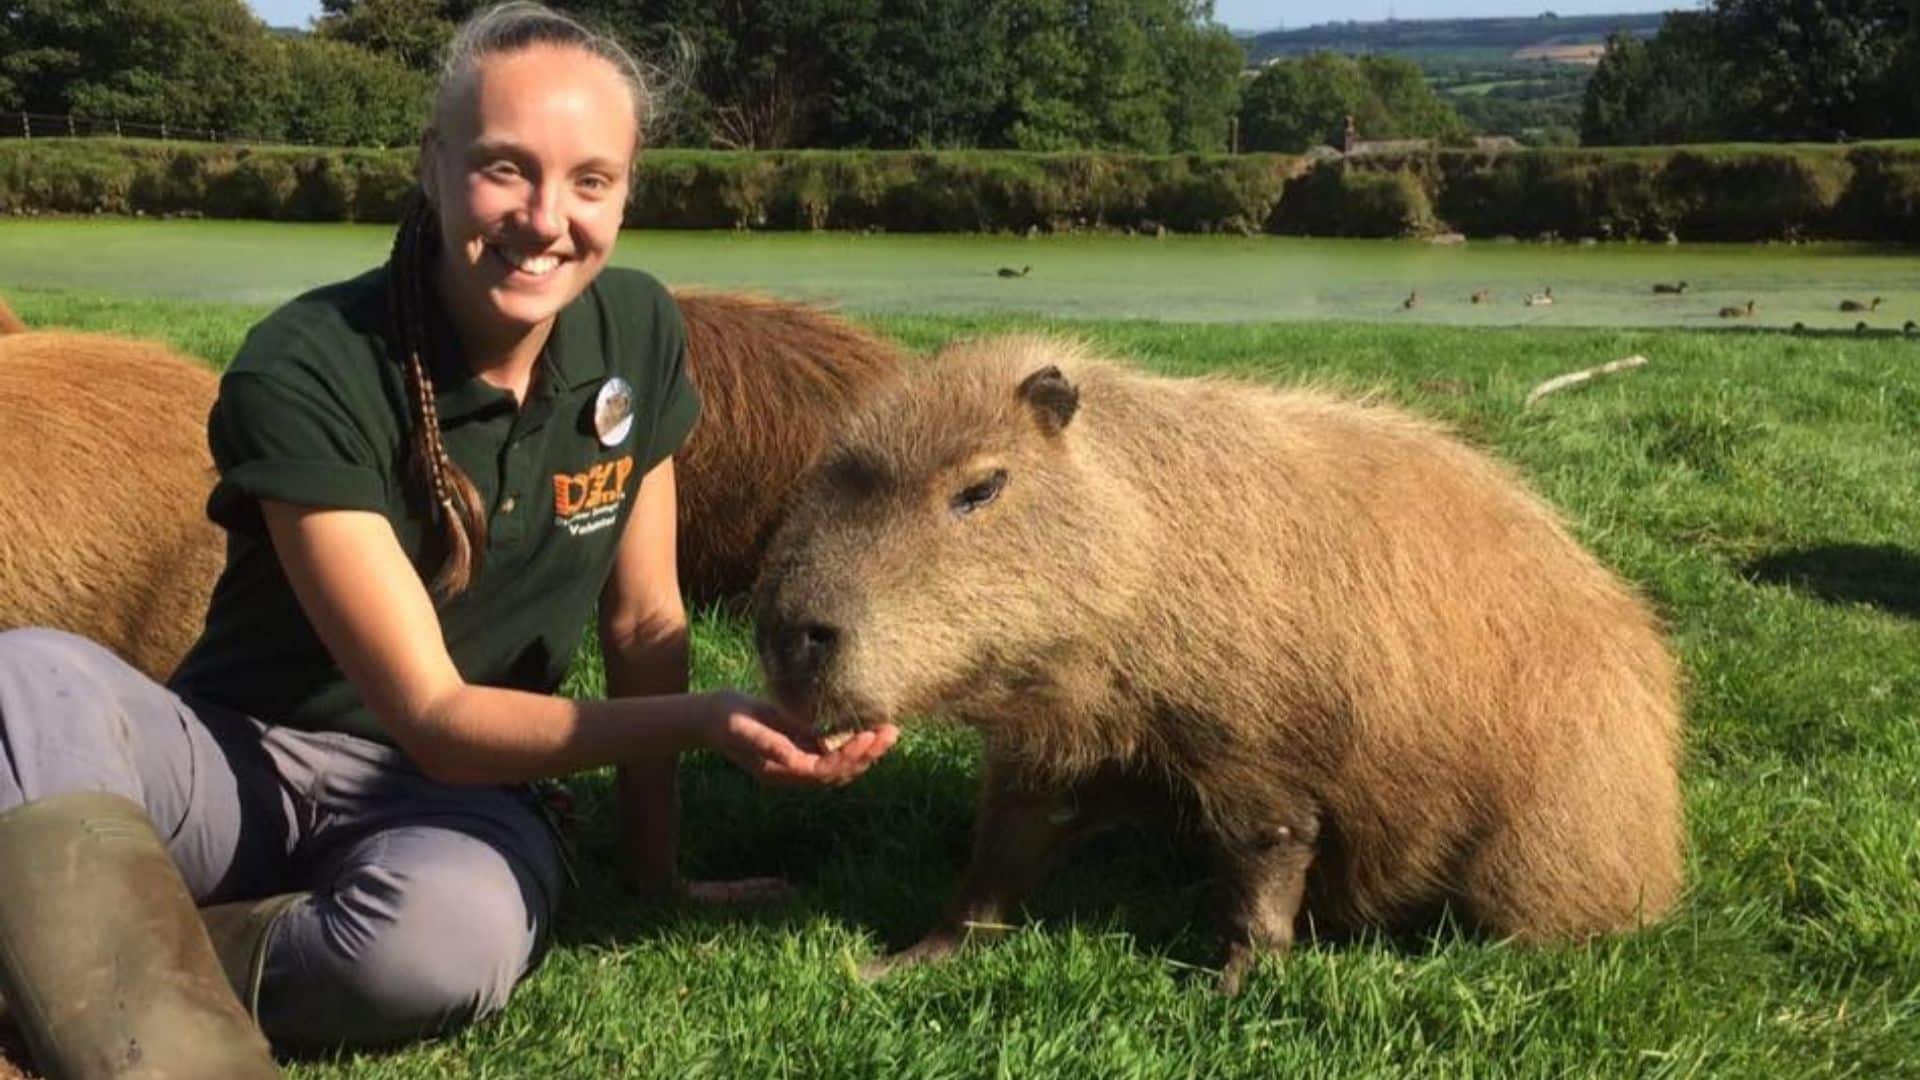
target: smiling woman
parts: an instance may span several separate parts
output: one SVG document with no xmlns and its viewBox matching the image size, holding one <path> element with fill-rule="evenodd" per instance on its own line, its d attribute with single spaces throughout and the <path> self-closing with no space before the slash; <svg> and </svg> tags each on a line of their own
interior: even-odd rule
<svg viewBox="0 0 1920 1080">
<path fill-rule="evenodd" d="M 495 1011 L 543 954 L 562 878 L 558 844 L 524 783 L 589 767 L 620 765 L 634 883 L 651 892 L 727 902 L 779 892 L 780 881 L 682 882 L 676 874 L 675 766 L 682 750 L 709 747 L 766 782 L 846 784 L 892 745 L 892 728 L 862 733 L 830 750 L 781 710 L 732 691 L 687 695 L 687 621 L 676 581 L 673 456 L 697 417 L 680 314 L 661 284 L 640 271 L 606 268 L 651 101 L 641 69 L 617 43 L 533 3 L 509 3 L 476 15 L 455 36 L 422 148 L 420 185 L 385 266 L 294 299 L 253 328 L 222 380 L 207 432 L 219 475 L 208 513 L 228 531 L 228 556 L 199 641 L 164 688 L 83 639 L 39 629 L 0 634 L 0 867 L 73 866 L 80 878 L 10 873 L 0 899 L 0 992 L 13 1001 L 65 1003 L 20 1016 L 44 1073 L 89 1076 L 97 1048 L 142 1044 L 146 1068 L 177 1075 L 267 1075 L 265 1053 L 232 1029 L 233 998 L 178 989 L 181 956 L 214 948 L 243 1006 L 278 1049 L 366 1046 L 417 1038 Z M 557 696 L 580 633 L 596 611 L 611 701 L 582 703 Z M 154 940 L 186 943 L 179 955 L 155 952 Z M 120 908 L 141 896 L 142 923 Z"/>
</svg>

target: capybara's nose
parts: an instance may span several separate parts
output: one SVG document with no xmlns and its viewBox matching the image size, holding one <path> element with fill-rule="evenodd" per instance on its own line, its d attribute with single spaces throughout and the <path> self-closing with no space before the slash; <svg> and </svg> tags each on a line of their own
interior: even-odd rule
<svg viewBox="0 0 1920 1080">
<path fill-rule="evenodd" d="M 793 685 L 809 685 L 816 682 L 838 646 L 840 633 L 835 627 L 819 622 L 800 622 L 782 628 L 775 633 L 774 654 L 781 680 Z"/>
</svg>

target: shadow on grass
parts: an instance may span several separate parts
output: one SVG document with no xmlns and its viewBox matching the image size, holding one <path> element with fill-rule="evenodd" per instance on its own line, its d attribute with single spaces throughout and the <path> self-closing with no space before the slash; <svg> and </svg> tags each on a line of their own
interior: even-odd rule
<svg viewBox="0 0 1920 1080">
<path fill-rule="evenodd" d="M 1920 618 L 1920 555 L 1893 545 L 1836 544 L 1774 553 L 1751 562 L 1744 569 L 1744 575 L 1752 582 L 1787 586 L 1833 603 L 1863 603 L 1909 618 Z"/>
<path fill-rule="evenodd" d="M 690 877 L 725 878 L 778 874 L 797 886 L 792 899 L 756 906 L 709 908 L 645 902 L 624 889 L 613 867 L 616 852 L 611 797 L 604 777 L 575 781 L 583 809 L 592 808 L 579 838 L 581 876 L 554 931 L 557 945 L 617 947 L 689 930 L 803 933 L 825 921 L 871 937 L 876 954 L 910 945 L 938 921 L 969 855 L 974 798 L 973 768 L 942 753 L 896 754 L 853 786 L 840 792 L 766 791 L 718 762 L 702 762 L 683 771 L 683 867 Z M 1064 850 L 1009 922 L 1019 929 L 1038 923 L 1050 932 L 1070 928 L 1124 934 L 1140 952 L 1203 972 L 1222 958 L 1215 923 L 1219 882 L 1199 839 L 1169 826 L 1123 826 L 1083 839 Z M 1410 955 L 1430 954 L 1452 932 L 1453 920 L 1441 905 L 1391 929 L 1302 931 L 1306 938 L 1335 948 L 1376 947 Z"/>
</svg>

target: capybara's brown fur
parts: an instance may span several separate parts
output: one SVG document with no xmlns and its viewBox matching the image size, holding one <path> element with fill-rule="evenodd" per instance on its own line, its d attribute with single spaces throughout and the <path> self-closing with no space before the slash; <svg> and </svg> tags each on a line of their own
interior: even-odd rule
<svg viewBox="0 0 1920 1080">
<path fill-rule="evenodd" d="M 222 534 L 203 512 L 214 473 L 203 426 L 218 386 L 215 372 L 156 343 L 91 334 L 26 332 L 0 336 L 0 567 L 0 629 L 40 624 L 92 637 L 155 678 L 167 675 L 201 628 L 208 594 L 223 562 Z"/>
<path fill-rule="evenodd" d="M 26 326 L 4 300 L 0 298 L 0 335 L 19 333 L 27 330 Z"/>
<path fill-rule="evenodd" d="M 785 498 L 836 431 L 843 417 L 901 374 L 904 354 L 894 345 L 843 320 L 806 305 L 747 294 L 674 291 L 686 325 L 689 374 L 702 399 L 702 420 L 675 458 L 680 529 L 678 547 L 681 582 L 689 599 L 697 604 L 746 593 L 751 586 Z"/>
<path fill-rule="evenodd" d="M 105 644 L 155 678 L 165 678 L 197 637 L 224 555 L 223 538 L 203 513 L 213 482 L 204 424 L 216 387 L 212 372 L 149 343 L 85 334 L 34 333 L 0 339 L 0 566 L 0 628 L 42 624 L 69 629 Z M 811 306 L 744 294 L 677 292 L 687 328 L 689 374 L 703 400 L 702 419 L 676 458 L 681 579 L 690 603 L 710 603 L 748 590 L 783 500 L 849 410 L 898 376 L 903 354 L 892 344 Z"/>
<path fill-rule="evenodd" d="M 1633 928 L 1669 910 L 1682 884 L 1676 671 L 1654 616 L 1507 470 L 1429 423 L 1388 407 L 1306 390 L 1153 377 L 1098 360 L 1070 342 L 1011 337 L 951 347 L 851 425 L 800 491 L 770 549 L 755 600 L 757 648 L 776 694 L 829 729 L 936 712 L 980 728 L 987 750 L 973 859 L 943 924 L 893 963 L 943 955 L 974 925 L 998 923 L 1063 839 L 1151 806 L 1196 825 L 1220 860 L 1227 888 L 1225 988 L 1237 986 L 1256 948 L 1287 946 L 1303 911 L 1319 926 L 1381 926 L 1446 903 L 1487 932 L 1537 942 Z"/>
</svg>

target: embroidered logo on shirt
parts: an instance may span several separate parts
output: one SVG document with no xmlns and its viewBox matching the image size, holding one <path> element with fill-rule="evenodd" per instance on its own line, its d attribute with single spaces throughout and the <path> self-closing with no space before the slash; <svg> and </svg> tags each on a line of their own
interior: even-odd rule
<svg viewBox="0 0 1920 1080">
<path fill-rule="evenodd" d="M 599 463 L 580 473 L 554 475 L 555 523 L 574 536 L 586 535 L 612 525 L 617 518 L 620 506 L 626 495 L 626 484 L 633 468 L 633 457 L 624 456 Z"/>
</svg>

